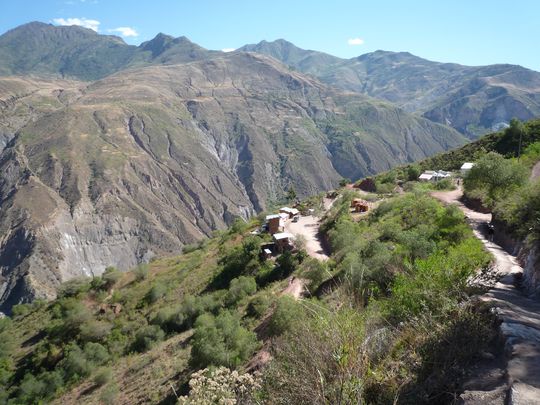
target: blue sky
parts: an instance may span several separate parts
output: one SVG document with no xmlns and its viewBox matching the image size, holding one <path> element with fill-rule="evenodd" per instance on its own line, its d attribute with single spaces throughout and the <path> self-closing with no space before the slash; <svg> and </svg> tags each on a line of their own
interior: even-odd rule
<svg viewBox="0 0 540 405">
<path fill-rule="evenodd" d="M 284 38 L 303 48 L 313 49 L 348 58 L 379 49 L 395 51 L 406 51 L 431 60 L 476 65 L 496 63 L 509 63 L 518 64 L 540 71 L 540 0 L 455 0 L 451 1 L 433 0 L 355 0 L 273 0 L 269 1 L 249 0 L 55 0 L 0 0 L 0 33 L 33 20 L 60 24 L 78 23 L 91 27 L 104 34 L 113 33 L 120 35 L 131 45 L 153 38 L 159 31 L 175 36 L 185 35 L 193 41 L 209 49 L 237 48 L 247 43 Z"/>
</svg>

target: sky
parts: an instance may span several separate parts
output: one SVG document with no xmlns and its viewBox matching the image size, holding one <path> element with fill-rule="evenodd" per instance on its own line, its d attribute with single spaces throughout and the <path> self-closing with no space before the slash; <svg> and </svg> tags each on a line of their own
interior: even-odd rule
<svg viewBox="0 0 540 405">
<path fill-rule="evenodd" d="M 540 1 L 536 0 L 370 0 L 270 0 L 54 0 L 0 0 L 0 33 L 30 21 L 40 21 L 59 25 L 74 24 L 86 26 L 102 34 L 120 35 L 127 43 L 137 45 L 162 32 L 176 37 L 183 35 L 207 49 L 231 50 L 248 43 L 283 38 L 302 48 L 317 50 L 345 58 L 349 58 L 380 49 L 391 51 L 407 51 L 424 58 L 437 61 L 476 65 L 499 63 L 517 64 L 540 71 Z"/>
</svg>

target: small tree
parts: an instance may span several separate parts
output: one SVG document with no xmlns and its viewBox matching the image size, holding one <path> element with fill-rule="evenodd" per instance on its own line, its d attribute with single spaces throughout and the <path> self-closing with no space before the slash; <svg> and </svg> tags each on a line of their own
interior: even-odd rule
<svg viewBox="0 0 540 405">
<path fill-rule="evenodd" d="M 504 157 L 494 152 L 490 152 L 478 160 L 464 180 L 464 189 L 468 195 L 482 198 L 488 207 L 493 208 L 496 202 L 508 195 L 514 190 L 524 184 L 527 177 L 527 172 L 525 168 L 518 163 L 510 159 L 504 159 Z"/>
<path fill-rule="evenodd" d="M 257 286 L 254 277 L 241 276 L 231 281 L 229 289 L 225 297 L 225 303 L 227 306 L 231 306 L 237 303 L 243 299 L 255 293 L 257 289 Z"/>
<path fill-rule="evenodd" d="M 421 173 L 420 167 L 419 166 L 415 164 L 412 164 L 408 166 L 407 171 L 407 179 L 410 181 L 417 181 Z"/>
<path fill-rule="evenodd" d="M 133 272 L 134 272 L 135 277 L 136 281 L 141 281 L 145 280 L 148 276 L 149 272 L 149 268 L 148 264 L 144 263 L 136 267 Z"/>
<path fill-rule="evenodd" d="M 195 331 L 193 337 L 191 364 L 196 367 L 205 367 L 210 365 L 223 366 L 232 368 L 236 368 L 250 357 L 255 350 L 258 344 L 255 334 L 242 326 L 238 315 L 227 311 L 223 311 L 217 317 L 210 314 L 204 314 L 199 317 L 195 324 Z"/>
<path fill-rule="evenodd" d="M 287 197 L 287 201 L 294 201 L 297 197 L 297 196 L 296 192 L 292 186 L 290 186 L 287 192 L 286 199 Z"/>
<path fill-rule="evenodd" d="M 133 346 L 134 350 L 139 352 L 143 352 L 148 350 L 156 343 L 163 340 L 165 336 L 164 331 L 157 325 L 149 325 L 142 328 L 137 332 Z"/>
<path fill-rule="evenodd" d="M 340 186 L 343 187 L 344 187 L 351 183 L 351 180 L 348 178 L 342 178 L 339 183 Z"/>
</svg>

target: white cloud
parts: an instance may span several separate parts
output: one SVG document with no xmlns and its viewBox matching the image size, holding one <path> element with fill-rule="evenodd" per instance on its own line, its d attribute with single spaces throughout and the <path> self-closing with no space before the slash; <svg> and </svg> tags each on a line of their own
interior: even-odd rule
<svg viewBox="0 0 540 405">
<path fill-rule="evenodd" d="M 224 48 L 223 47 L 222 52 L 232 52 L 236 50 L 235 48 Z"/>
<path fill-rule="evenodd" d="M 349 45 L 362 45 L 364 44 L 364 40 L 360 38 L 350 38 L 352 39 L 348 39 L 348 41 L 347 41 Z"/>
<path fill-rule="evenodd" d="M 98 32 L 100 23 L 99 21 L 85 18 L 56 18 L 52 21 L 58 25 L 67 26 L 76 25 L 91 29 Z"/>
<path fill-rule="evenodd" d="M 139 35 L 136 30 L 130 27 L 120 27 L 113 29 L 109 29 L 108 32 L 116 32 L 120 33 L 121 36 L 126 37 L 136 37 Z"/>
</svg>

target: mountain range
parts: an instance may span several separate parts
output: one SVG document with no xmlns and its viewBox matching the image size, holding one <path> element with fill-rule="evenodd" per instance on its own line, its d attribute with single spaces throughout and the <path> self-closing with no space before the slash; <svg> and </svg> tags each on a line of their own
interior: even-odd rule
<svg viewBox="0 0 540 405">
<path fill-rule="evenodd" d="M 42 23 L 29 23 L 0 35 L 0 135 L 0 310 L 8 311 L 13 304 L 39 297 L 52 298 L 59 282 L 78 276 L 101 274 L 107 265 L 128 269 L 155 256 L 179 252 L 182 247 L 232 223 L 236 217 L 247 218 L 283 200 L 290 187 L 302 197 L 333 188 L 344 177 L 356 179 L 459 146 L 472 133 L 445 125 L 448 117 L 434 118 L 434 109 L 422 111 L 420 104 L 434 103 L 436 93 L 447 98 L 451 93 L 416 83 L 418 68 L 426 72 L 433 86 L 466 86 L 469 68 L 453 65 L 464 85 L 454 84 L 441 65 L 409 55 L 379 52 L 345 60 L 314 51 L 306 51 L 284 41 L 265 42 L 230 53 L 206 50 L 183 37 L 175 38 L 162 34 L 138 46 L 127 45 L 119 37 L 102 35 L 81 27 L 59 27 Z M 510 95 L 486 99 L 481 95 L 497 87 L 493 83 L 513 78 L 515 98 L 529 82 L 528 96 L 527 113 L 533 115 L 539 100 L 533 87 L 539 73 L 504 64 L 510 73 L 495 75 L 499 67 L 485 67 L 496 78 L 475 93 L 485 110 L 496 104 L 502 122 L 506 122 Z M 363 65 L 365 72 L 363 89 L 356 87 L 352 72 Z M 522 74 L 531 76 L 531 80 L 515 81 Z M 396 73 L 384 81 L 385 71 Z M 413 109 L 413 93 L 420 101 Z M 481 125 L 473 119 L 464 126 Z M 442 103 L 438 112 L 450 108 Z"/>
<path fill-rule="evenodd" d="M 377 51 L 349 59 L 342 59 L 320 52 L 301 49 L 283 39 L 270 42 L 263 41 L 257 44 L 244 46 L 238 50 L 268 54 L 299 71 L 313 75 L 323 82 L 342 89 L 357 92 L 394 103 L 407 111 L 419 114 L 433 121 L 451 126 L 471 139 L 492 130 L 497 130 L 504 126 L 513 118 L 527 120 L 540 115 L 540 73 L 517 65 L 504 64 L 473 67 L 450 63 L 441 63 L 429 61 L 406 52 Z"/>
</svg>

